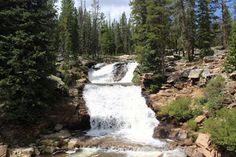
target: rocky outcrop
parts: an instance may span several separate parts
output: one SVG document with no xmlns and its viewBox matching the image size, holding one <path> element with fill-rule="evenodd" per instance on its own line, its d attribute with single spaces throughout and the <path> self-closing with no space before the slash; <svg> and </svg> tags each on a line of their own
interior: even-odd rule
<svg viewBox="0 0 236 157">
<path fill-rule="evenodd" d="M 9 157 L 31 157 L 35 155 L 35 153 L 34 148 L 30 148 L 32 147 L 28 148 L 22 148 L 10 149 L 9 152 Z"/>
<path fill-rule="evenodd" d="M 0 144 L 0 157 L 6 157 L 7 155 L 7 150 L 8 146 L 3 144 Z"/>
</svg>

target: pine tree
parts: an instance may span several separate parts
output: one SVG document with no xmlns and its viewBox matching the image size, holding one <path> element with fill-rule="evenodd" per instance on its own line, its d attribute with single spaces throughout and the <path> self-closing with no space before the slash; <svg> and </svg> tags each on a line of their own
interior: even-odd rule
<svg viewBox="0 0 236 157">
<path fill-rule="evenodd" d="M 21 122 L 26 123 L 38 120 L 38 118 L 42 116 L 45 110 L 48 106 L 49 102 L 53 97 L 51 95 L 51 83 L 47 78 L 55 69 L 54 64 L 55 58 L 52 38 L 55 24 L 55 11 L 53 8 L 53 3 L 51 0 L 39 1 L 34 1 L 23 0 L 19 1 L 7 1 L 1 2 L 0 17 L 1 20 L 0 27 L 0 99 L 7 117 L 16 122 Z"/>
<path fill-rule="evenodd" d="M 174 26 L 173 26 L 175 30 L 179 33 L 180 31 L 179 42 L 180 40 L 184 51 L 188 52 L 187 53 L 188 60 L 190 61 L 193 59 L 195 42 L 195 28 L 196 30 L 195 22 L 196 24 L 195 17 L 195 0 L 176 0 L 178 1 L 174 1 Z"/>
<path fill-rule="evenodd" d="M 72 0 L 62 0 L 62 11 L 59 18 L 59 39 L 60 43 L 59 52 L 63 55 L 67 62 L 69 62 L 71 59 L 72 58 L 76 57 L 76 52 L 78 49 L 78 34 L 77 30 L 78 24 L 76 18 L 77 18 L 76 15 L 77 13 L 75 12 L 74 1 Z"/>
<path fill-rule="evenodd" d="M 132 16 L 131 18 L 134 29 L 133 27 L 133 32 L 134 50 L 137 55 L 138 55 L 138 59 L 141 64 L 142 62 L 142 55 L 145 50 L 146 42 L 146 29 L 147 15 L 147 11 L 146 0 L 132 0 L 130 4 L 132 12 Z"/>
<path fill-rule="evenodd" d="M 232 72 L 236 70 L 236 21 L 234 21 L 230 35 L 229 45 L 228 47 L 229 51 L 226 57 L 225 64 L 225 70 L 228 72 Z"/>
<path fill-rule="evenodd" d="M 213 39 L 214 36 L 211 29 L 212 19 L 213 14 L 213 10 L 210 6 L 210 5 L 209 1 L 201 0 L 197 0 L 197 41 L 198 41 L 197 45 L 198 47 L 201 51 L 201 55 L 204 56 L 212 55 L 213 51 L 211 50 L 211 46 Z"/>
</svg>

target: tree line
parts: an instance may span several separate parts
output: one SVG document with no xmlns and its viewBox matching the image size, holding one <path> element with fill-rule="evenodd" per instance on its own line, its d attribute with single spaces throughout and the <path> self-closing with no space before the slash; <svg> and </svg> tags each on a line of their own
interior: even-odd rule
<svg viewBox="0 0 236 157">
<path fill-rule="evenodd" d="M 149 0 L 131 0 L 132 18 L 134 30 L 134 35 L 135 51 L 138 55 L 139 61 L 141 63 L 143 72 L 153 72 L 157 79 L 161 80 L 164 76 L 166 66 L 165 61 L 165 57 L 170 52 L 180 53 L 189 61 L 193 61 L 197 54 L 201 57 L 212 55 L 214 53 L 211 49 L 212 46 L 222 45 L 223 48 L 227 48 L 228 44 L 229 36 L 231 30 L 232 18 L 227 4 L 233 1 L 228 0 L 173 0 L 175 1 L 167 0 L 157 0 L 153 1 Z M 200 54 L 196 52 L 197 48 L 200 50 Z M 218 13 L 220 9 L 221 13 Z"/>
<path fill-rule="evenodd" d="M 60 14 L 57 28 L 58 36 L 57 40 L 58 40 L 57 44 L 58 52 L 66 59 L 79 57 L 77 56 L 81 55 L 85 55 L 93 57 L 97 57 L 99 55 L 107 55 L 130 54 L 132 51 L 132 34 L 131 25 L 127 18 L 125 13 L 122 14 L 119 21 L 115 20 L 111 21 L 110 17 L 107 19 L 104 14 L 100 10 L 100 6 L 98 1 L 94 0 L 92 6 L 92 10 L 87 10 L 86 5 L 86 1 L 81 0 L 80 5 L 78 9 L 74 6 L 74 0 L 62 0 L 61 14 Z"/>
</svg>

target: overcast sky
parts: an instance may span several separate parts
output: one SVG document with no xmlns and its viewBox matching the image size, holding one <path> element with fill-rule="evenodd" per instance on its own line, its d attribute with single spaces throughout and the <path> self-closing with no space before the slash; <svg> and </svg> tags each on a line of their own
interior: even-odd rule
<svg viewBox="0 0 236 157">
<path fill-rule="evenodd" d="M 108 19 L 109 13 L 111 18 L 111 19 L 115 19 L 114 18 L 118 20 L 122 13 L 125 12 L 128 17 L 130 16 L 130 12 L 131 12 L 129 4 L 130 0 L 100 0 L 100 7 L 102 12 L 105 13 L 105 14 Z M 91 5 L 93 1 L 94 0 L 87 0 L 87 8 L 91 9 Z M 79 6 L 80 0 L 75 0 L 75 5 L 76 7 Z M 57 4 L 57 8 L 60 8 L 60 2 Z M 60 1 L 61 1 L 62 0 L 57 0 Z"/>
</svg>

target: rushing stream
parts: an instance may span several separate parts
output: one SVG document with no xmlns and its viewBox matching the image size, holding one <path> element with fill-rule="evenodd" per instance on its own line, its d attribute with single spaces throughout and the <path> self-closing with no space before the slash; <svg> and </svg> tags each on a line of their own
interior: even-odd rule
<svg viewBox="0 0 236 157">
<path fill-rule="evenodd" d="M 119 157 L 156 157 L 163 153 L 165 157 L 171 157 L 171 154 L 181 154 L 181 152 L 177 150 L 169 152 L 160 150 L 165 150 L 165 142 L 152 138 L 154 128 L 158 125 L 159 121 L 155 118 L 155 114 L 146 104 L 145 98 L 141 95 L 141 87 L 132 85 L 133 73 L 137 66 L 136 62 L 132 62 L 128 63 L 116 63 L 107 65 L 99 64 L 89 71 L 89 79 L 92 83 L 85 86 L 83 95 L 90 114 L 90 120 L 91 130 L 87 132 L 87 135 L 92 138 L 103 141 L 107 138 L 112 139 L 117 142 L 124 143 L 131 145 L 136 145 L 135 150 L 130 150 L 121 149 L 111 145 L 108 149 L 105 150 L 100 148 L 84 148 L 77 153 L 70 155 L 74 157 Z"/>
</svg>

